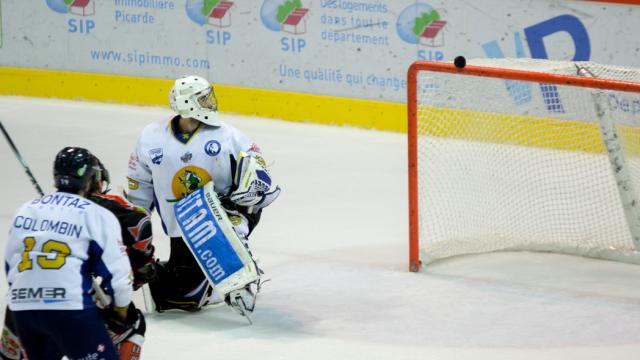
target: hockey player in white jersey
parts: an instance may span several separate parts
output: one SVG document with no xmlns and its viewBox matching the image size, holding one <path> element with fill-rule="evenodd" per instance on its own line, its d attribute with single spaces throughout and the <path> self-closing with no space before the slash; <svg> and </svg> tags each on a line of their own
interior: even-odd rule
<svg viewBox="0 0 640 360">
<path fill-rule="evenodd" d="M 276 199 L 280 192 L 280 187 L 271 188 L 271 181 L 259 148 L 251 139 L 237 129 L 221 121 L 218 116 L 216 96 L 210 83 L 202 77 L 188 76 L 176 80 L 169 96 L 171 108 L 178 114 L 171 119 L 150 124 L 144 128 L 130 157 L 128 167 L 128 199 L 135 204 L 150 210 L 156 208 L 161 218 L 164 229 L 171 239 L 169 261 L 159 263 L 156 279 L 149 284 L 157 310 L 178 309 L 189 311 L 199 311 L 207 302 L 212 290 L 194 257 L 184 242 L 174 211 L 174 203 L 209 182 L 213 182 L 214 189 L 226 210 L 237 234 L 244 241 L 259 221 L 262 209 Z M 256 290 L 249 287 L 240 291 L 247 311 L 253 311 Z M 227 297 L 227 303 L 236 307 Z"/>
<path fill-rule="evenodd" d="M 94 156 L 97 167 L 91 179 L 92 185 L 85 197 L 93 202 L 105 208 L 115 215 L 120 224 L 123 243 L 126 248 L 133 272 L 133 289 L 135 290 L 151 280 L 155 275 L 154 247 L 152 243 L 152 233 L 150 219 L 147 212 L 142 208 L 133 206 L 117 195 L 110 195 L 106 193 L 110 190 L 110 180 L 109 173 L 100 160 Z M 124 322 L 108 308 L 108 304 L 97 304 L 104 310 L 102 314 L 106 321 L 109 332 L 121 360 L 130 359 L 138 359 L 141 353 L 146 327 L 146 322 L 140 311 L 131 306 L 127 312 L 128 320 Z M 7 360 L 17 360 L 26 359 L 13 322 L 13 313 L 8 309 L 5 313 L 5 324 L 0 341 L 0 359 Z M 77 149 L 67 149 L 65 155 L 84 151 Z M 94 294 L 96 289 L 91 289 Z"/>
<path fill-rule="evenodd" d="M 95 157 L 84 148 L 65 148 L 57 154 L 54 164 L 54 181 L 58 191 L 29 201 L 18 210 L 12 221 L 5 253 L 5 265 L 9 287 L 6 298 L 17 333 L 29 359 L 61 359 L 64 355 L 71 359 L 101 359 L 114 360 L 119 358 L 106 328 L 102 313 L 96 306 L 90 292 L 94 277 L 102 277 L 102 283 L 112 300 L 111 310 L 119 324 L 127 324 L 132 295 L 131 268 L 121 236 L 120 226 L 115 216 L 109 211 L 86 198 L 97 165 Z"/>
</svg>

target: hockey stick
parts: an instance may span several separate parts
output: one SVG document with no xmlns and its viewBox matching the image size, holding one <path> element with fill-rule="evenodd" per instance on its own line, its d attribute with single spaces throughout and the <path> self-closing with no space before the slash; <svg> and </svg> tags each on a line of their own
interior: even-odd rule
<svg viewBox="0 0 640 360">
<path fill-rule="evenodd" d="M 1 121 L 0 122 L 0 128 L 6 139 L 8 143 L 12 149 L 16 157 L 23 167 L 31 182 L 36 189 L 40 196 L 43 196 L 44 194 L 36 179 L 35 178 L 16 147 Z"/>
<path fill-rule="evenodd" d="M 141 288 L 142 289 L 143 301 L 145 308 L 145 313 L 153 313 L 156 309 L 155 304 L 152 297 L 149 285 L 148 284 L 144 284 Z"/>
<path fill-rule="evenodd" d="M 106 294 L 100 283 L 98 282 L 97 278 L 93 277 L 92 280 L 92 290 L 93 290 L 95 294 L 95 298 L 96 302 L 100 305 L 105 308 L 111 305 L 111 301 L 110 297 Z"/>
</svg>

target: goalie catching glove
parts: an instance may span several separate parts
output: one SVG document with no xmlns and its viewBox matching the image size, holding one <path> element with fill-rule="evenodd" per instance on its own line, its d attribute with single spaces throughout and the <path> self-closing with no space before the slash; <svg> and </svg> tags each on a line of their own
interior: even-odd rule
<svg viewBox="0 0 640 360">
<path fill-rule="evenodd" d="M 230 200 L 239 205 L 249 207 L 249 214 L 255 209 L 260 209 L 265 207 L 272 203 L 279 195 L 281 190 L 278 185 L 271 191 L 271 178 L 267 170 L 264 159 L 257 155 L 252 156 L 240 151 L 239 158 L 234 177 L 234 183 L 238 188 L 230 194 Z"/>
</svg>

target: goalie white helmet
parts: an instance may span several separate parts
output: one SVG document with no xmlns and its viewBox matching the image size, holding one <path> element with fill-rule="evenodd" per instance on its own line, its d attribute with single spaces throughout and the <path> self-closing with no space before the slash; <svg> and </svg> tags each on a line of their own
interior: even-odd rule
<svg viewBox="0 0 640 360">
<path fill-rule="evenodd" d="M 172 109 L 183 117 L 193 118 L 203 123 L 214 126 L 220 126 L 217 109 L 217 100 L 213 88 L 207 80 L 198 76 L 186 76 L 176 80 L 169 94 L 171 110 Z"/>
</svg>

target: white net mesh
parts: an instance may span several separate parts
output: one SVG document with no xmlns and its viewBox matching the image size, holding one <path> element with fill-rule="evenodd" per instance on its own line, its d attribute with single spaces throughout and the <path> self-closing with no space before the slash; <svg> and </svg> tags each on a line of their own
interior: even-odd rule
<svg viewBox="0 0 640 360">
<path fill-rule="evenodd" d="M 640 228 L 634 229 L 638 209 L 634 209 L 640 185 L 640 94 L 636 93 L 519 81 L 420 70 L 417 85 L 418 200 L 420 257 L 423 264 L 442 258 L 463 254 L 508 250 L 550 251 L 630 262 L 640 263 L 640 253 L 636 252 L 633 236 L 640 233 Z M 577 65 L 597 78 L 640 82 L 640 70 L 584 63 L 505 59 L 501 60 L 470 60 L 467 64 L 577 76 Z M 616 138 L 613 148 L 619 144 L 623 150 L 613 155 L 620 164 L 612 167 L 604 139 Z M 608 134 L 603 135 L 604 123 L 613 124 Z M 597 103 L 604 112 L 599 115 Z"/>
</svg>

